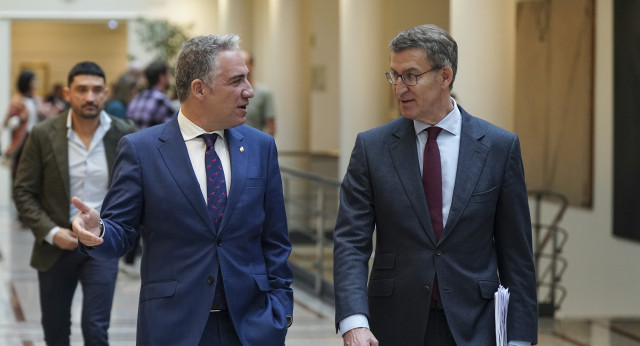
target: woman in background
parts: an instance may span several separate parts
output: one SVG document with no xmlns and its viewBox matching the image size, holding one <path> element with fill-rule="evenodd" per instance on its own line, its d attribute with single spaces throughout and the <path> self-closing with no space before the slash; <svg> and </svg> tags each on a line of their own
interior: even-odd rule
<svg viewBox="0 0 640 346">
<path fill-rule="evenodd" d="M 113 87 L 108 101 L 105 107 L 105 112 L 122 119 L 126 119 L 126 107 L 139 91 L 138 78 L 128 73 L 124 73 L 118 80 Z"/>
<path fill-rule="evenodd" d="M 44 114 L 42 99 L 35 93 L 38 81 L 34 73 L 29 70 L 24 70 L 19 74 L 16 85 L 18 91 L 11 96 L 9 109 L 4 122 L 4 127 L 10 129 L 12 134 L 11 141 L 5 153 L 5 157 L 3 163 L 8 164 L 11 160 L 12 177 L 14 177 L 22 148 L 28 134 L 35 124 L 38 122 L 40 114 Z"/>
</svg>

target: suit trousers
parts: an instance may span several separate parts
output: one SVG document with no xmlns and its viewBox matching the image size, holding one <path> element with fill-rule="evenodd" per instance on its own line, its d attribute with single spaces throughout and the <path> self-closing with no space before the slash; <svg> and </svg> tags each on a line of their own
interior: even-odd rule
<svg viewBox="0 0 640 346">
<path fill-rule="evenodd" d="M 243 346 L 238 336 L 235 328 L 227 311 L 222 311 L 220 312 L 214 312 L 210 313 L 206 326 L 199 344 L 201 346 Z"/>
<path fill-rule="evenodd" d="M 430 310 L 425 339 L 425 346 L 456 346 L 456 344 L 448 324 L 444 310 L 440 308 L 431 308 Z"/>
<path fill-rule="evenodd" d="M 108 260 L 98 260 L 81 253 L 78 249 L 72 251 L 63 251 L 63 253 L 51 269 L 45 272 L 38 272 L 40 302 L 42 316 L 41 320 L 47 345 L 69 345 L 71 330 L 71 307 L 74 294 L 79 281 L 81 284 L 83 297 L 82 304 L 81 326 L 85 344 L 90 345 L 108 345 L 108 331 L 118 268 L 118 259 Z"/>
</svg>

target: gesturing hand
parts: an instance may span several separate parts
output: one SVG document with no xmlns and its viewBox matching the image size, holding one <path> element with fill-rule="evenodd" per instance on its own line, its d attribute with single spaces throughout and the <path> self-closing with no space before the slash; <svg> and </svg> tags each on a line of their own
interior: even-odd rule
<svg viewBox="0 0 640 346">
<path fill-rule="evenodd" d="M 80 242 L 86 246 L 91 246 L 91 247 L 99 245 L 103 243 L 103 239 L 99 237 L 100 233 L 100 217 L 98 212 L 94 209 L 87 205 L 77 197 L 73 197 L 72 200 L 73 205 L 80 211 L 74 218 L 72 223 L 72 227 Z"/>
</svg>

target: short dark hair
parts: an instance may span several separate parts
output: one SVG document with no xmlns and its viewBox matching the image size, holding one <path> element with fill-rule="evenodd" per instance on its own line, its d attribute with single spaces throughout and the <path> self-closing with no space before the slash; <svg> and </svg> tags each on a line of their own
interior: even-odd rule
<svg viewBox="0 0 640 346">
<path fill-rule="evenodd" d="M 18 92 L 23 95 L 27 96 L 31 96 L 31 83 L 34 78 L 35 78 L 35 74 L 32 71 L 28 70 L 24 70 L 19 74 L 16 85 Z"/>
<path fill-rule="evenodd" d="M 106 78 L 104 72 L 100 66 L 93 62 L 89 61 L 85 61 L 77 64 L 71 69 L 68 75 L 68 86 L 72 86 L 71 85 L 75 76 L 80 75 L 92 75 L 102 77 L 106 85 Z"/>
<path fill-rule="evenodd" d="M 162 61 L 155 61 L 149 65 L 145 68 L 144 73 L 148 83 L 148 88 L 151 88 L 157 84 L 161 76 L 168 72 L 169 67 L 168 64 Z"/>
</svg>

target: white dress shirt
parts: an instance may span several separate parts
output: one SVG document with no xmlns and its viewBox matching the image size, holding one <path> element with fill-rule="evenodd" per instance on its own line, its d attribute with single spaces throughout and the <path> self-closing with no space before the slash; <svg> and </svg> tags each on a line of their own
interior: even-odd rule
<svg viewBox="0 0 640 346">
<path fill-rule="evenodd" d="M 198 136 L 205 133 L 216 133 L 223 140 L 215 140 L 214 148 L 221 161 L 223 167 L 225 178 L 227 192 L 227 196 L 229 195 L 231 180 L 231 173 L 230 158 L 224 130 L 220 130 L 212 132 L 207 132 L 186 118 L 180 109 L 178 116 L 178 124 L 186 145 L 189 157 L 202 193 L 205 205 L 207 200 L 207 185 L 205 159 L 206 145 L 203 138 L 199 138 Z"/>
<path fill-rule="evenodd" d="M 440 154 L 442 177 L 442 205 L 443 227 L 446 225 L 451 205 L 457 170 L 458 159 L 460 146 L 461 120 L 461 115 L 455 100 L 451 99 L 454 108 L 447 116 L 434 126 L 442 128 L 437 138 L 437 142 Z M 421 174 L 423 167 L 423 155 L 428 136 L 426 129 L 433 126 L 414 120 L 414 127 L 417 139 L 416 142 L 418 154 L 418 158 Z"/>
<path fill-rule="evenodd" d="M 111 118 L 103 111 L 99 114 L 100 119 L 100 123 L 93 136 L 88 149 L 82 141 L 74 131 L 72 125 L 72 118 L 70 109 L 67 120 L 68 158 L 70 191 L 70 195 L 80 197 L 85 203 L 99 212 L 101 208 L 103 200 L 108 190 L 109 180 L 109 169 L 107 161 L 103 139 L 105 135 L 111 127 Z M 57 225 L 49 232 L 45 238 L 46 241 L 52 244 L 55 234 L 61 229 Z M 69 200 L 70 208 L 70 212 L 69 219 L 72 220 L 74 216 L 78 214 L 78 210 Z"/>
</svg>

